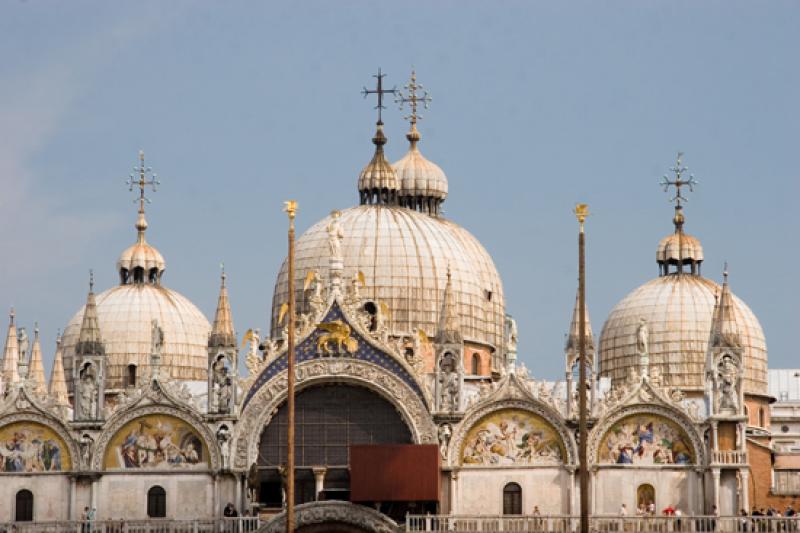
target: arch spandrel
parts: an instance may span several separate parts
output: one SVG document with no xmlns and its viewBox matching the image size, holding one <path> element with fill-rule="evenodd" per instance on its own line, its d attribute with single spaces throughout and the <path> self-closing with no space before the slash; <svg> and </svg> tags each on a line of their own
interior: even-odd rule
<svg viewBox="0 0 800 533">
<path fill-rule="evenodd" d="M 524 399 L 511 399 L 494 402 L 483 406 L 468 414 L 456 429 L 447 451 L 448 464 L 465 467 L 540 466 L 562 466 L 575 464 L 577 455 L 575 442 L 569 430 L 558 416 L 536 401 Z"/>
<path fill-rule="evenodd" d="M 0 420 L 0 473 L 41 473 L 68 472 L 73 469 L 73 457 L 77 457 L 74 444 L 67 433 L 56 424 L 44 417 L 30 414 L 5 417 Z"/>
<path fill-rule="evenodd" d="M 371 390 L 390 402 L 395 407 L 410 430 L 414 444 L 437 444 L 437 429 L 425 403 L 415 391 L 395 374 L 374 363 L 342 357 L 305 360 L 296 366 L 297 390 L 324 383 L 343 383 L 355 385 Z M 283 370 L 262 386 L 245 406 L 240 416 L 234 439 L 234 465 L 236 469 L 245 470 L 257 461 L 260 435 L 278 408 L 286 399 L 287 372 Z"/>
<path fill-rule="evenodd" d="M 588 459 L 597 466 L 623 465 L 644 466 L 666 466 L 677 467 L 702 466 L 706 461 L 702 438 L 693 422 L 680 413 L 671 409 L 654 405 L 641 404 L 626 407 L 609 414 L 590 433 Z"/>
<path fill-rule="evenodd" d="M 96 444 L 92 460 L 93 470 L 140 472 L 154 470 L 200 471 L 217 470 L 221 467 L 221 457 L 215 440 L 205 424 L 181 410 L 161 405 L 152 405 L 130 410 L 111 420 L 104 429 Z"/>
</svg>

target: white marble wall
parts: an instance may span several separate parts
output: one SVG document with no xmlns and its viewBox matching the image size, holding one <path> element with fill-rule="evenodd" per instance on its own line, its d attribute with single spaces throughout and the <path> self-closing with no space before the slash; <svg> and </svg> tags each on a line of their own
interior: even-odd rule
<svg viewBox="0 0 800 533">
<path fill-rule="evenodd" d="M 214 482 L 211 476 L 204 474 L 191 474 L 171 473 L 167 475 L 122 473 L 124 474 L 106 474 L 96 482 L 96 494 L 95 499 L 99 520 L 124 518 L 129 519 L 147 519 L 147 492 L 153 485 L 160 485 L 166 492 L 167 516 L 174 519 L 200 519 L 215 517 L 214 498 Z"/>
<path fill-rule="evenodd" d="M 24 489 L 30 490 L 34 496 L 34 520 L 41 521 L 66 520 L 68 518 L 70 498 L 70 481 L 67 476 L 42 474 L 25 476 L 4 476 L 0 485 L 0 522 L 13 520 L 15 515 L 16 493 Z"/>
<path fill-rule="evenodd" d="M 522 509 L 524 514 L 530 514 L 537 505 L 542 513 L 556 515 L 569 514 L 570 490 L 570 474 L 561 468 L 473 468 L 460 470 L 452 483 L 451 498 L 453 514 L 465 514 L 500 515 L 503 511 L 503 489 L 507 483 L 516 482 L 522 487 Z"/>
<path fill-rule="evenodd" d="M 592 478 L 593 510 L 595 514 L 618 515 L 622 503 L 626 504 L 629 514 L 634 516 L 637 505 L 637 488 L 643 484 L 651 484 L 655 490 L 655 505 L 658 513 L 669 505 L 676 506 L 686 514 L 701 514 L 703 509 L 703 500 L 702 477 L 690 469 L 638 468 L 623 467 L 625 468 L 600 468 Z"/>
</svg>

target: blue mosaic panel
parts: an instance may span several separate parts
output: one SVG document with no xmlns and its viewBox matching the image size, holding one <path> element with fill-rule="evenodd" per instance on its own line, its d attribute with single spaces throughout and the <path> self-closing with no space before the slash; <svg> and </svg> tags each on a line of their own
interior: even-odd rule
<svg viewBox="0 0 800 533">
<path fill-rule="evenodd" d="M 369 362 L 379 366 L 395 375 L 415 391 L 425 404 L 425 398 L 418 384 L 411 374 L 393 357 L 375 348 L 354 330 L 350 336 L 358 341 L 358 350 L 353 354 L 332 357 L 346 357 Z M 284 353 L 267 366 L 255 381 L 244 400 L 243 407 L 247 405 L 250 400 L 262 386 L 288 367 L 287 354 Z M 328 332 L 317 328 L 295 348 L 296 364 L 318 358 L 317 349 L 317 339 Z M 335 302 L 324 318 L 322 322 L 330 322 L 338 320 L 348 323 L 339 305 Z"/>
</svg>

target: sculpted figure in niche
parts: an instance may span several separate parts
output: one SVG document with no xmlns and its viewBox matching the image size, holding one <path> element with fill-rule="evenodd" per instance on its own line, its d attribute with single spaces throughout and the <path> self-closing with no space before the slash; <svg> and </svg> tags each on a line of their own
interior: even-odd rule
<svg viewBox="0 0 800 533">
<path fill-rule="evenodd" d="M 738 376 L 738 369 L 733 359 L 730 355 L 724 355 L 720 361 L 718 368 L 718 372 L 720 387 L 719 409 L 723 409 L 738 410 L 738 397 L 736 384 Z"/>
<path fill-rule="evenodd" d="M 223 466 L 227 468 L 229 465 L 230 457 L 230 447 L 231 433 L 227 425 L 221 425 L 216 434 L 219 445 L 223 461 Z"/>
<path fill-rule="evenodd" d="M 452 429 L 449 423 L 443 423 L 438 430 L 438 438 L 440 445 L 440 453 L 442 458 L 446 460 L 447 451 L 452 434 Z"/>
<path fill-rule="evenodd" d="M 97 415 L 97 374 L 93 364 L 87 361 L 83 366 L 79 373 L 80 385 L 80 392 L 78 400 L 80 407 L 80 412 L 83 418 L 88 419 L 95 419 Z"/>
<path fill-rule="evenodd" d="M 90 460 L 91 452 L 94 441 L 89 434 L 82 434 L 80 441 L 80 447 L 81 455 L 84 465 L 90 465 Z"/>
<path fill-rule="evenodd" d="M 18 328 L 18 342 L 20 361 L 26 361 L 29 348 L 29 339 L 25 327 Z"/>
<path fill-rule="evenodd" d="M 344 237 L 344 233 L 339 221 L 341 214 L 338 210 L 331 211 L 331 222 L 327 225 L 329 252 L 332 259 L 342 259 L 342 251 L 341 244 Z"/>
<path fill-rule="evenodd" d="M 441 410 L 445 410 L 454 411 L 458 409 L 459 403 L 459 383 L 457 365 L 458 364 L 455 357 L 452 353 L 448 352 L 442 356 L 440 363 L 439 390 L 439 405 Z"/>
</svg>

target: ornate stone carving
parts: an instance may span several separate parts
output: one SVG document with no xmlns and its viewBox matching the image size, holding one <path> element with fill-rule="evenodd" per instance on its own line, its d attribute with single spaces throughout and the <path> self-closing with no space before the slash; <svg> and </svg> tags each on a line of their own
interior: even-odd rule
<svg viewBox="0 0 800 533">
<path fill-rule="evenodd" d="M 343 382 L 355 384 L 372 390 L 390 401 L 398 410 L 408 425 L 415 443 L 433 444 L 438 442 L 438 431 L 428 411 L 427 407 L 418 394 L 397 376 L 379 366 L 362 360 L 347 358 L 321 358 L 304 361 L 296 366 L 296 376 L 298 389 L 326 382 Z M 245 470 L 257 460 L 259 439 L 262 431 L 278 408 L 285 401 L 287 375 L 285 369 L 263 385 L 247 403 L 236 426 L 233 444 L 236 469 Z"/>
<path fill-rule="evenodd" d="M 353 529 L 371 533 L 395 533 L 399 530 L 399 526 L 387 516 L 373 509 L 361 505 L 338 501 L 325 501 L 302 504 L 296 507 L 296 528 L 300 529 L 312 526 L 322 526 L 326 524 L 343 524 Z M 286 530 L 286 515 L 283 513 L 274 517 L 259 529 L 257 533 L 280 533 Z"/>
</svg>

